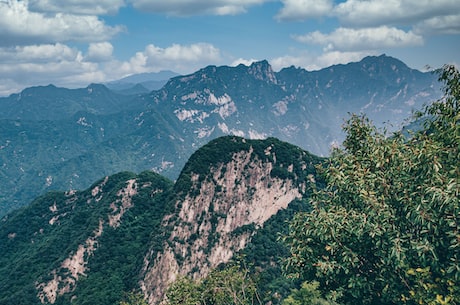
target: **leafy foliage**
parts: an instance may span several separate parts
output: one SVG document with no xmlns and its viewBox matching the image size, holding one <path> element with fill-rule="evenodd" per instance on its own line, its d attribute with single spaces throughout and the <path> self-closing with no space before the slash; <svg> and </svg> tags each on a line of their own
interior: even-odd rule
<svg viewBox="0 0 460 305">
<path fill-rule="evenodd" d="M 285 305 L 335 305 L 339 304 L 335 302 L 336 296 L 330 294 L 325 297 L 322 296 L 320 291 L 318 282 L 314 281 L 314 282 L 303 282 L 300 289 L 293 289 L 291 293 L 287 298 L 283 300 L 282 304 Z"/>
<path fill-rule="evenodd" d="M 288 258 L 290 254 L 287 245 L 280 240 L 281 236 L 288 234 L 288 227 L 287 223 L 293 218 L 296 213 L 310 211 L 310 205 L 304 200 L 293 200 L 286 209 L 282 210 L 265 222 L 263 228 L 259 228 L 252 238 L 250 243 L 240 253 L 241 259 L 253 275 L 257 276 L 258 290 L 259 295 L 263 303 L 280 304 L 282 299 L 288 295 L 292 289 L 297 288 L 301 283 L 297 280 L 283 276 L 281 265 L 282 261 Z"/>
<path fill-rule="evenodd" d="M 327 184 L 326 188 L 315 192 L 311 201 L 313 208 L 311 212 L 298 214 L 290 224 L 290 233 L 284 238 L 291 248 L 291 255 L 286 262 L 287 271 L 303 279 L 319 281 L 322 291 L 337 291 L 343 294 L 343 301 L 352 304 L 460 304 L 460 241 L 459 237 L 460 223 L 460 106 L 460 74 L 453 66 L 445 66 L 439 78 L 446 83 L 445 97 L 429 106 L 420 114 L 429 117 L 422 129 L 413 133 L 409 139 L 400 134 L 395 134 L 390 137 L 376 129 L 364 116 L 353 115 L 345 127 L 347 134 L 343 150 L 336 151 L 323 171 Z"/>
<path fill-rule="evenodd" d="M 148 305 L 148 304 L 145 300 L 142 294 L 140 293 L 130 292 L 132 293 L 127 294 L 124 300 L 120 301 L 119 305 Z"/>
<path fill-rule="evenodd" d="M 238 305 L 246 305 L 260 303 L 257 296 L 257 288 L 255 282 L 251 277 L 248 270 L 235 265 L 231 265 L 223 269 L 214 269 L 208 276 L 201 280 L 195 281 L 186 277 L 179 278 L 167 291 L 167 305 L 173 305 L 227 305 L 233 304 Z"/>
</svg>

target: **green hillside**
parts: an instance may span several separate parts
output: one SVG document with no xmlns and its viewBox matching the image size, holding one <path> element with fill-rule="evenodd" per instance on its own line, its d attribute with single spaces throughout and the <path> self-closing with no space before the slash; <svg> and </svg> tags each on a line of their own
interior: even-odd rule
<svg viewBox="0 0 460 305">
<path fill-rule="evenodd" d="M 4 217 L 0 225 L 0 283 L 1 289 L 0 304 L 38 304 L 36 284 L 40 282 L 45 282 L 51 279 L 54 270 L 58 270 L 59 275 L 71 277 L 68 269 L 62 268 L 61 263 L 89 238 L 93 237 L 100 224 L 103 232 L 96 240 L 94 253 L 85 253 L 90 256 L 87 270 L 81 274 L 73 297 L 77 297 L 77 304 L 113 304 L 123 296 L 123 292 L 137 287 L 137 279 L 144 254 L 147 250 L 153 235 L 160 232 L 160 222 L 164 215 L 170 211 L 168 197 L 172 188 L 172 182 L 152 172 L 144 172 L 137 175 L 127 172 L 123 172 L 100 181 L 87 190 L 74 193 L 51 192 L 37 199 L 29 206 Z M 126 211 L 119 226 L 110 226 L 107 219 L 115 213 L 110 205 L 120 198 L 118 191 L 125 187 L 129 179 L 135 179 L 138 186 L 138 193 L 131 198 L 133 206 Z M 66 296 L 57 299 L 56 304 L 69 304 L 70 300 Z M 98 186 L 102 186 L 96 198 L 94 191 Z"/>
</svg>

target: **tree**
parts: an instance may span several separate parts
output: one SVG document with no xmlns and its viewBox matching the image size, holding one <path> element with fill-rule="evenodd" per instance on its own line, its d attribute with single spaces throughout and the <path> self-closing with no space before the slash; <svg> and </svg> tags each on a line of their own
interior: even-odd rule
<svg viewBox="0 0 460 305">
<path fill-rule="evenodd" d="M 125 300 L 122 301 L 118 304 L 123 305 L 148 305 L 147 301 L 145 300 L 143 295 L 140 293 L 131 292 L 126 295 Z"/>
<path fill-rule="evenodd" d="M 245 269 L 241 270 L 239 266 L 233 265 L 235 266 L 229 266 L 222 270 L 213 270 L 206 278 L 204 282 L 204 294 L 208 304 L 218 305 L 221 304 L 249 305 L 257 302 L 257 289 L 255 283 L 249 274 L 249 270 Z"/>
<path fill-rule="evenodd" d="M 287 271 L 306 280 L 318 280 L 321 290 L 341 292 L 343 302 L 353 304 L 460 304 L 460 209 L 459 205 L 460 189 L 460 75 L 454 66 L 445 66 L 440 73 L 440 80 L 445 83 L 445 96 L 424 109 L 417 117 L 425 117 L 425 122 L 421 128 L 407 136 L 397 133 L 390 136 L 374 127 L 363 115 L 353 115 L 344 128 L 347 134 L 343 149 L 334 151 L 326 166 L 320 168 L 327 184 L 325 188 L 314 192 L 311 200 L 312 212 L 297 213 L 290 225 L 290 233 L 284 237 L 292 252 L 285 265 Z"/>
<path fill-rule="evenodd" d="M 188 277 L 180 277 L 169 287 L 166 293 L 168 305 L 196 305 L 203 304 L 203 297 L 202 299 L 203 292 L 203 288 L 201 282 L 195 281 Z"/>
<path fill-rule="evenodd" d="M 212 270 L 208 276 L 201 280 L 193 280 L 187 277 L 182 277 L 176 280 L 169 288 L 166 294 L 167 304 L 170 305 L 228 305 L 232 304 L 237 305 L 247 305 L 260 303 L 257 297 L 257 291 L 255 283 L 249 275 L 248 269 L 241 269 L 236 265 L 232 265 L 222 269 L 218 269 Z"/>
<path fill-rule="evenodd" d="M 332 293 L 324 297 L 322 295 L 318 288 L 319 288 L 319 283 L 315 281 L 313 282 L 305 282 L 302 284 L 300 289 L 293 289 L 288 297 L 284 299 L 282 305 L 339 305 L 335 301 L 335 297 Z"/>
</svg>

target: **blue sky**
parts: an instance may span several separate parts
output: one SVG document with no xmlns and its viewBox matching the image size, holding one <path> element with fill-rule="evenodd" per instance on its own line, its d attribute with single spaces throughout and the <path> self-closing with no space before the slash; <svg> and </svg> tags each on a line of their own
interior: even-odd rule
<svg viewBox="0 0 460 305">
<path fill-rule="evenodd" d="M 249 64 L 253 61 L 267 59 L 276 70 L 292 65 L 310 70 L 316 70 L 335 64 L 358 61 L 365 56 L 386 54 L 400 59 L 413 68 L 423 70 L 426 66 L 439 67 L 445 64 L 460 64 L 460 0 L 341 0 L 164 0 L 0 0 L 0 96 L 5 96 L 31 86 L 53 84 L 72 88 L 84 87 L 93 82 L 105 82 L 138 73 L 170 70 L 183 74 L 188 74 L 208 65 L 226 65 Z"/>
</svg>

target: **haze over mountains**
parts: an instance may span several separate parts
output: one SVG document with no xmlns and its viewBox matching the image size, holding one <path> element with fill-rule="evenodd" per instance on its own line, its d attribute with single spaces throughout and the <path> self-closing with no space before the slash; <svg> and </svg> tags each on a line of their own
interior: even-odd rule
<svg viewBox="0 0 460 305">
<path fill-rule="evenodd" d="M 146 73 L 136 74 L 128 76 L 116 81 L 112 81 L 105 84 L 108 88 L 121 93 L 128 94 L 143 93 L 147 93 L 153 90 L 157 90 L 164 86 L 170 78 L 180 75 L 176 73 L 171 71 L 161 71 L 156 73 Z"/>
<path fill-rule="evenodd" d="M 192 153 L 212 139 L 225 135 L 235 135 L 252 139 L 274 137 L 299 146 L 315 154 L 327 156 L 332 144 L 342 142 L 341 125 L 350 112 L 365 112 L 378 126 L 389 121 L 397 130 L 414 109 L 420 109 L 423 103 L 435 100 L 441 96 L 436 75 L 411 69 L 397 59 L 383 55 L 376 57 L 366 57 L 360 62 L 333 66 L 313 72 L 293 67 L 274 72 L 267 61 L 255 62 L 251 66 L 223 67 L 209 66 L 189 75 L 173 77 L 160 89 L 145 93 L 148 88 L 141 84 L 110 84 L 112 90 L 103 85 L 94 84 L 82 89 L 68 89 L 51 86 L 29 88 L 5 98 L 0 98 L 0 180 L 0 216 L 16 208 L 29 204 L 36 196 L 50 190 L 84 189 L 102 177 L 126 170 L 136 172 L 151 169 L 174 181 Z"/>
</svg>

